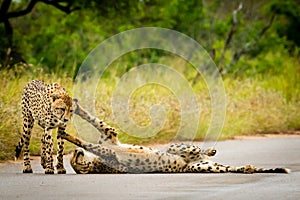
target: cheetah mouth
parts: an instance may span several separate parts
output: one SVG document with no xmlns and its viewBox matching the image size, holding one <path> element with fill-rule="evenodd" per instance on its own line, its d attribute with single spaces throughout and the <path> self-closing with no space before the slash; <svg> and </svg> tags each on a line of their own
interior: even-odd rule
<svg viewBox="0 0 300 200">
<path fill-rule="evenodd" d="M 72 160 L 71 164 L 75 172 L 81 174 L 89 174 L 92 169 L 93 168 L 92 163 L 87 161 L 84 156 L 84 152 L 80 150 L 75 150 L 73 157 L 73 162 Z"/>
<path fill-rule="evenodd" d="M 83 151 L 79 151 L 75 150 L 74 155 L 75 159 L 75 163 L 80 165 L 79 158 L 80 160 L 80 156 L 84 157 L 84 152 Z"/>
</svg>

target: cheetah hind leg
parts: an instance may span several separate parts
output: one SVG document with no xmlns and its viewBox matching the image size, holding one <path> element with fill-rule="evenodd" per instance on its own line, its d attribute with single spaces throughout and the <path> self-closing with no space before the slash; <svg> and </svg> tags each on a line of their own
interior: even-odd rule
<svg viewBox="0 0 300 200">
<path fill-rule="evenodd" d="M 206 149 L 202 149 L 198 146 L 194 145 L 186 144 L 181 143 L 183 144 L 171 144 L 167 149 L 167 153 L 177 155 L 183 158 L 187 163 L 191 163 L 196 162 L 202 160 L 211 160 L 207 157 L 211 157 L 215 155 L 217 151 L 213 148 Z"/>
<path fill-rule="evenodd" d="M 210 148 L 202 151 L 203 154 L 208 156 L 211 157 L 216 155 L 217 151 L 217 150 L 213 148 Z"/>
<path fill-rule="evenodd" d="M 24 160 L 23 169 L 23 173 L 33 173 L 33 172 L 30 161 L 29 152 L 29 144 L 30 140 L 31 132 L 33 125 L 34 121 L 32 116 L 28 115 L 25 115 L 23 112 L 23 133 L 20 140 L 17 145 L 15 151 L 15 159 L 19 158 L 21 154 L 22 149 L 23 147 L 23 162 Z"/>
<path fill-rule="evenodd" d="M 223 173 L 230 172 L 232 169 L 232 167 L 219 164 L 215 163 L 210 160 L 202 159 L 203 160 L 196 161 L 188 164 L 186 168 L 185 172 L 190 173 Z"/>
</svg>

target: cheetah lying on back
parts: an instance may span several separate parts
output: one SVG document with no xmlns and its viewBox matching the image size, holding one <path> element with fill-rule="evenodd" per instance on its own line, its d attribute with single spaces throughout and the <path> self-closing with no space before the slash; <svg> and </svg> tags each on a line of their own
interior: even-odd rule
<svg viewBox="0 0 300 200">
<path fill-rule="evenodd" d="M 22 148 L 24 148 L 24 160 L 23 173 L 32 173 L 29 155 L 29 144 L 32 130 L 35 120 L 44 130 L 42 137 L 42 141 L 41 164 L 45 170 L 45 174 L 54 174 L 53 158 L 52 154 L 53 152 L 52 129 L 58 128 L 58 133 L 65 132 L 66 124 L 70 119 L 75 105 L 72 98 L 68 95 L 63 87 L 56 83 L 46 85 L 43 81 L 33 80 L 24 87 L 22 94 L 22 100 L 21 104 L 22 108 L 23 124 L 23 133 L 15 151 L 15 157 L 17 158 L 20 156 Z M 56 169 L 58 173 L 62 174 L 67 173 L 63 165 L 63 141 L 59 135 L 57 136 L 58 144 L 58 152 Z"/>
<path fill-rule="evenodd" d="M 75 150 L 71 160 L 71 164 L 76 173 L 201 173 L 205 172 L 209 173 L 222 173 L 226 172 L 241 173 L 289 173 L 289 169 L 281 168 L 267 169 L 259 168 L 249 165 L 238 167 L 227 166 L 216 163 L 210 160 L 210 157 L 216 155 L 216 149 L 211 149 L 203 150 L 194 145 L 178 144 L 174 144 L 169 147 L 166 152 L 161 151 L 142 146 L 122 144 L 118 141 L 117 133 L 114 129 L 110 127 L 104 122 L 91 115 L 76 103 L 77 106 L 75 112 L 79 116 L 90 123 L 101 133 L 98 144 L 95 144 L 84 141 L 79 138 L 72 136 L 64 132 L 59 133 L 61 137 L 80 147 Z"/>
</svg>

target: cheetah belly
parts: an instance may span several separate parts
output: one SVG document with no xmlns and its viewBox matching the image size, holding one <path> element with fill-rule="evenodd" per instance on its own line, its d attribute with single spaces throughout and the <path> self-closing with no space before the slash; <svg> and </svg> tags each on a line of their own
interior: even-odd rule
<svg viewBox="0 0 300 200">
<path fill-rule="evenodd" d="M 121 146 L 113 146 L 118 162 L 125 166 L 128 170 L 129 173 L 133 172 L 134 173 L 138 173 L 161 172 L 179 172 L 183 170 L 187 164 L 181 157 L 167 153 L 156 150 L 150 150 L 144 147 L 125 148 Z"/>
</svg>

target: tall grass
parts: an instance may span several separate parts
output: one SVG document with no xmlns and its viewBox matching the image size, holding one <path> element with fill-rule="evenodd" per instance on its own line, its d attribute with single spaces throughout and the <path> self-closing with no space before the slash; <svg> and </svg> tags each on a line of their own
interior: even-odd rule
<svg viewBox="0 0 300 200">
<path fill-rule="evenodd" d="M 263 74 L 255 76 L 241 77 L 224 76 L 224 82 L 227 98 L 227 109 L 226 118 L 222 133 L 219 139 L 231 138 L 232 136 L 241 135 L 263 133 L 277 133 L 288 130 L 300 130 L 300 82 L 299 84 L 300 65 L 298 61 L 292 58 L 283 64 L 281 73 L 273 74 Z M 44 80 L 46 83 L 57 82 L 64 86 L 72 95 L 73 82 L 69 75 L 63 74 L 46 74 L 37 67 L 22 69 L 17 74 L 15 70 L 2 70 L 0 73 L 0 84 L 1 88 L 0 99 L 0 160 L 13 159 L 14 148 L 20 138 L 22 127 L 20 106 L 20 102 L 22 89 L 29 80 L 36 79 Z M 139 138 L 127 133 L 120 131 L 119 137 L 121 142 L 132 143 L 142 143 L 146 144 L 155 143 L 163 143 L 171 141 L 175 136 L 181 124 L 181 106 L 176 96 L 165 87 L 154 84 L 149 84 L 135 90 L 129 99 L 130 116 L 137 125 L 146 126 L 150 124 L 149 110 L 152 105 L 159 104 L 165 108 L 165 122 L 163 127 L 155 136 L 148 138 Z M 111 125 L 118 128 L 112 113 L 111 102 L 111 96 L 120 77 L 118 69 L 124 70 L 127 63 L 122 63 L 123 68 L 119 65 L 115 63 L 103 77 L 98 86 L 96 93 L 96 116 L 104 120 Z M 200 123 L 194 140 L 201 140 L 204 138 L 210 122 L 211 114 L 211 107 L 209 91 L 206 88 L 204 81 L 200 79 L 196 84 L 192 86 L 194 91 L 197 96 L 197 101 L 202 110 L 199 118 Z M 168 59 L 164 58 L 167 64 L 182 72 L 191 84 L 197 72 L 178 59 Z M 40 138 L 43 130 L 36 125 L 33 130 L 30 148 L 31 154 L 39 154 L 40 150 Z M 67 129 L 69 133 L 76 134 L 76 130 L 72 122 Z M 66 152 L 71 150 L 75 147 L 67 143 Z M 190 139 L 188 138 L 182 137 L 182 139 Z"/>
</svg>

